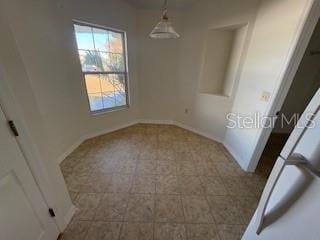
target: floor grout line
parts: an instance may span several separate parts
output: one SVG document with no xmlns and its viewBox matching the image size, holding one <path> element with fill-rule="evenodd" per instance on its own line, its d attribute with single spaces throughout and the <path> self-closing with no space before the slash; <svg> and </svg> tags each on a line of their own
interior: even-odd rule
<svg viewBox="0 0 320 240">
<path fill-rule="evenodd" d="M 121 223 L 119 231 L 118 239 L 120 239 L 126 223 L 152 223 L 153 233 L 153 239 L 156 239 L 156 228 L 157 224 L 181 224 L 185 226 L 186 235 L 186 239 L 188 239 L 187 233 L 188 229 L 188 225 L 216 225 L 217 235 L 222 239 L 219 232 L 218 226 L 225 225 L 245 226 L 247 224 L 218 224 L 212 212 L 212 207 L 209 202 L 208 198 L 212 196 L 220 196 L 241 199 L 249 198 L 256 199 L 256 194 L 250 196 L 246 193 L 242 196 L 230 193 L 229 186 L 225 183 L 225 179 L 235 179 L 247 178 L 247 175 L 243 176 L 235 172 L 230 175 L 236 176 L 229 176 L 230 174 L 223 174 L 223 171 L 228 169 L 221 170 L 216 166 L 223 166 L 224 161 L 214 161 L 210 159 L 204 161 L 200 159 L 205 155 L 195 152 L 206 146 L 201 146 L 197 149 L 188 145 L 187 151 L 183 150 L 184 145 L 179 143 L 175 144 L 171 139 L 167 142 L 160 138 L 161 130 L 160 128 L 153 132 L 143 133 L 141 138 L 130 138 L 126 142 L 122 136 L 120 141 L 115 140 L 120 136 L 120 131 L 105 140 L 101 140 L 99 146 L 95 148 L 98 151 L 109 146 L 107 150 L 100 151 L 100 157 L 104 160 L 95 160 L 93 151 L 90 152 L 90 157 L 86 158 L 85 154 L 77 159 L 75 164 L 65 164 L 65 166 L 72 166 L 63 171 L 66 178 L 71 175 L 77 176 L 88 175 L 88 179 L 82 184 L 87 185 L 90 181 L 90 176 L 97 174 L 108 176 L 110 175 L 110 190 L 96 191 L 85 191 L 81 190 L 82 187 L 75 191 L 68 190 L 75 193 L 74 201 L 76 201 L 80 194 L 102 194 L 102 198 L 106 194 L 117 194 L 126 195 L 126 203 L 122 219 L 122 221 L 107 221 L 95 220 L 98 208 L 95 208 L 94 219 L 90 221 L 90 226 L 88 232 L 94 222 L 101 222 L 110 223 L 114 222 Z M 140 221 L 126 220 L 130 201 L 130 196 L 147 196 L 152 196 L 153 202 L 153 217 L 152 221 Z M 157 221 L 157 197 L 179 197 L 179 205 L 181 205 L 183 221 Z M 213 223 L 208 223 L 188 222 L 186 218 L 185 205 L 183 199 L 188 197 L 203 199 L 209 207 L 208 216 L 211 216 Z M 153 180 L 153 193 L 133 192 L 134 183 L 137 176 L 150 176 Z M 166 177 L 171 176 L 177 178 L 177 185 L 179 192 L 175 194 L 173 193 L 159 192 L 160 183 L 157 178 L 161 176 Z M 228 192 L 225 194 L 208 194 L 205 185 L 205 179 L 213 177 L 220 180 L 222 185 Z M 181 178 L 192 178 L 197 179 L 203 192 L 198 194 L 186 193 L 182 190 L 184 186 L 182 186 Z M 155 164 L 154 171 L 150 175 L 147 171 L 140 172 L 139 165 L 145 160 L 142 152 L 147 152 L 155 150 L 156 158 L 148 160 Z M 113 161 L 112 159 L 118 153 L 122 154 L 123 159 L 116 157 L 120 161 L 119 170 L 98 169 L 104 162 Z M 187 167 L 183 170 L 188 172 L 183 173 L 180 168 L 186 164 L 211 164 L 207 166 L 214 170 L 214 174 L 210 174 L 205 168 L 205 165 L 201 166 L 201 172 L 192 175 L 192 169 Z M 119 176 L 119 182 L 124 178 L 129 178 L 128 182 L 124 180 L 123 184 L 129 184 L 128 190 L 122 191 L 120 186 L 113 187 L 115 176 Z M 166 166 L 171 162 L 174 166 L 174 174 L 164 174 L 160 172 L 161 166 L 164 166 L 164 171 L 170 171 L 170 165 Z M 174 158 L 171 159 L 170 155 L 161 155 L 163 147 L 164 151 L 163 154 L 167 154 L 166 148 L 173 146 Z M 133 161 L 129 157 L 134 154 L 134 168 L 127 168 L 123 164 Z M 72 184 L 81 184 L 76 176 Z M 109 151 L 108 158 L 103 158 L 103 152 L 107 153 Z M 137 152 L 133 154 L 122 152 L 128 150 Z M 141 151 L 135 151 L 142 146 L 146 147 Z M 226 167 L 233 166 L 232 162 L 228 162 Z M 187 140 L 192 145 L 193 137 Z M 103 144 L 104 141 L 111 141 L 111 144 Z M 125 143 L 125 147 L 119 147 L 121 143 Z M 80 168 L 76 168 L 77 164 L 83 164 Z M 90 147 L 92 143 L 87 143 L 86 147 Z M 91 161 L 99 161 L 96 165 Z M 88 169 L 84 168 L 86 163 L 88 164 Z M 203 144 L 199 140 L 196 144 Z M 147 136 L 155 136 L 155 138 L 150 138 Z M 134 148 L 131 141 L 134 141 Z M 98 207 L 103 199 L 101 198 Z M 71 220 L 74 221 L 84 221 L 82 220 Z M 169 137 L 171 133 L 167 133 Z M 164 180 L 164 184 L 168 183 Z M 190 159 L 185 158 L 190 156 Z"/>
</svg>

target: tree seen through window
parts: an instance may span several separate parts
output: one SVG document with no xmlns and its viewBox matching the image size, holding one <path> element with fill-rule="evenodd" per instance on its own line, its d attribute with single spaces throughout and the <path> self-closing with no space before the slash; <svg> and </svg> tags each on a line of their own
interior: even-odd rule
<svg viewBox="0 0 320 240">
<path fill-rule="evenodd" d="M 84 74 L 90 106 L 90 111 L 99 111 L 128 105 L 127 94 L 127 77 L 126 62 L 124 44 L 124 33 L 115 31 L 76 23 L 74 25 L 77 44 L 82 70 Z"/>
</svg>

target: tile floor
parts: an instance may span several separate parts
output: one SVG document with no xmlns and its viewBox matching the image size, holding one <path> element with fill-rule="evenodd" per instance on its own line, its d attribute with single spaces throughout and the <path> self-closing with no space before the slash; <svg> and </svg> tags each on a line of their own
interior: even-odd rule
<svg viewBox="0 0 320 240">
<path fill-rule="evenodd" d="M 91 139 L 86 141 L 64 160 L 61 166 L 71 197 L 78 210 L 63 235 L 63 240 L 231 240 L 240 239 L 254 211 L 267 177 L 267 171 L 260 169 L 257 174 L 248 174 L 242 171 L 226 151 L 222 145 L 213 141 L 177 127 L 168 125 L 144 125 L 140 124 L 108 134 Z"/>
</svg>

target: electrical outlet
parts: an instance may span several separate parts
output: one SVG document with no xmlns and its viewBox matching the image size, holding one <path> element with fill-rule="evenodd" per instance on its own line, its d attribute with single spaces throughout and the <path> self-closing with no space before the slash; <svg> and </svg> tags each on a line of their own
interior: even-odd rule
<svg viewBox="0 0 320 240">
<path fill-rule="evenodd" d="M 266 102 L 268 102 L 270 100 L 271 94 L 270 92 L 264 91 L 261 96 L 261 99 L 259 100 Z"/>
</svg>

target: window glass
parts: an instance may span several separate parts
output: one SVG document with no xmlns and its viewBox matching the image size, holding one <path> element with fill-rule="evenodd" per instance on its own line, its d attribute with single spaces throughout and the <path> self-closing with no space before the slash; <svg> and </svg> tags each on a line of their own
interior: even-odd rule
<svg viewBox="0 0 320 240">
<path fill-rule="evenodd" d="M 92 112 L 105 110 L 128 105 L 127 81 L 126 60 L 126 54 L 124 45 L 125 41 L 125 36 L 124 32 L 119 32 L 109 29 L 75 23 L 74 26 L 82 72 L 84 73 L 85 83 L 89 101 L 90 109 Z"/>
<path fill-rule="evenodd" d="M 95 50 L 92 36 L 92 28 L 87 26 L 75 25 L 75 30 L 76 38 L 78 49 L 91 50 Z"/>
</svg>

